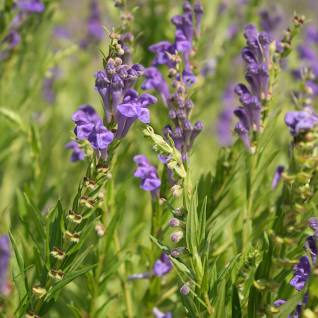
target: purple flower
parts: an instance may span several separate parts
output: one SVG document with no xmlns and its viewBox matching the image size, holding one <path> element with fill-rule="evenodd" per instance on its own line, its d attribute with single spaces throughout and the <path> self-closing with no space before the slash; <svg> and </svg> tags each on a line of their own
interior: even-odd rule
<svg viewBox="0 0 318 318">
<path fill-rule="evenodd" d="M 315 231 L 317 237 L 318 235 L 318 219 L 314 217 L 310 218 L 308 222 L 309 222 L 309 225 L 312 230 Z"/>
<path fill-rule="evenodd" d="M 196 29 L 195 27 L 196 35 L 199 36 L 200 34 L 201 22 L 203 14 L 204 13 L 202 3 L 201 5 L 200 1 L 196 1 L 194 5 L 194 9 L 196 24 Z"/>
<path fill-rule="evenodd" d="M 272 12 L 276 10 L 273 7 L 271 11 L 267 10 L 263 10 L 259 13 L 260 17 L 260 23 L 262 30 L 266 32 L 271 33 L 276 30 L 277 26 L 281 23 L 282 19 L 282 17 L 281 15 L 274 12 L 274 15 Z"/>
<path fill-rule="evenodd" d="M 298 136 L 302 133 L 306 132 L 314 128 L 314 127 L 318 122 L 318 116 L 314 113 L 312 109 L 308 108 L 302 111 L 293 111 L 287 112 L 287 113 L 285 117 L 285 123 L 289 128 L 290 132 L 293 137 L 297 137 Z"/>
<path fill-rule="evenodd" d="M 131 125 L 138 119 L 142 122 L 146 124 L 150 122 L 150 113 L 148 109 L 148 106 L 157 102 L 157 99 L 153 96 L 149 94 L 143 94 L 139 96 L 136 90 L 130 89 L 126 93 L 122 103 L 117 106 L 117 111 L 115 115 L 116 120 L 118 124 L 118 126 L 116 134 L 116 138 L 120 139 L 124 137 L 127 133 Z"/>
<path fill-rule="evenodd" d="M 88 105 L 83 105 L 73 114 L 72 119 L 75 123 L 76 127 L 74 131 L 76 135 L 79 140 L 88 140 L 94 149 L 99 150 L 105 150 L 112 141 L 114 136 L 111 132 L 106 129 L 103 124 L 102 121 L 92 106 Z"/>
<path fill-rule="evenodd" d="M 303 302 L 299 303 L 296 307 L 295 311 L 288 316 L 288 318 L 300 318 L 301 313 L 303 304 L 305 304 L 306 294 Z M 278 308 L 286 303 L 287 301 L 283 299 L 278 299 L 273 303 L 274 307 Z"/>
<path fill-rule="evenodd" d="M 45 7 L 43 3 L 39 0 L 20 0 L 17 2 L 17 6 L 21 11 L 35 13 L 40 13 L 44 11 Z"/>
<path fill-rule="evenodd" d="M 218 118 L 217 127 L 217 134 L 218 140 L 221 146 L 226 147 L 231 145 L 232 143 L 232 126 L 233 114 L 234 106 L 233 108 L 234 101 L 234 97 L 233 86 L 229 85 L 227 89 L 225 91 L 223 97 L 223 109 L 220 113 Z"/>
<path fill-rule="evenodd" d="M 241 105 L 233 113 L 238 117 L 239 121 L 236 125 L 235 130 L 243 141 L 246 147 L 250 148 L 250 142 L 249 137 L 251 131 L 259 131 L 261 120 L 261 101 L 267 98 L 269 86 L 269 71 L 268 73 L 270 55 L 269 50 L 269 46 L 272 41 L 269 34 L 265 32 L 258 33 L 254 25 L 246 25 L 244 32 L 244 36 L 246 40 L 246 46 L 242 51 L 242 57 L 246 65 L 246 73 L 245 77 L 249 85 L 249 89 L 245 84 L 239 84 L 234 90 L 239 97 Z"/>
<path fill-rule="evenodd" d="M 166 41 L 161 41 L 161 42 L 154 44 L 149 47 L 149 51 L 155 54 L 155 58 L 152 63 L 155 67 L 156 66 L 163 64 L 167 65 L 169 67 L 174 67 L 175 63 L 169 58 L 169 54 L 173 54 L 175 53 L 175 49 L 173 45 L 170 42 Z"/>
<path fill-rule="evenodd" d="M 153 309 L 153 313 L 155 317 L 156 318 L 171 318 L 173 317 L 171 312 L 167 312 L 165 313 L 161 312 L 158 308 L 154 307 Z"/>
<path fill-rule="evenodd" d="M 281 179 L 283 173 L 285 169 L 284 166 L 280 165 L 276 168 L 276 169 L 272 182 L 272 189 L 275 189 L 278 185 Z"/>
<path fill-rule="evenodd" d="M 315 235 L 314 235 L 307 237 L 307 238 L 305 242 L 305 247 L 311 255 L 312 259 L 312 261 L 315 265 L 316 261 L 318 252 L 317 247 L 316 240 L 317 236 Z"/>
<path fill-rule="evenodd" d="M 77 142 L 73 141 L 72 141 L 65 145 L 65 147 L 68 149 L 71 149 L 72 151 L 72 152 L 70 160 L 73 162 L 80 161 L 80 160 L 84 160 L 85 155 L 83 151 L 80 148 Z"/>
<path fill-rule="evenodd" d="M 159 276 L 159 277 L 163 276 L 167 274 L 171 271 L 172 267 L 172 263 L 168 255 L 164 253 L 162 253 L 159 259 L 157 259 L 153 267 L 153 272 L 155 276 Z"/>
<path fill-rule="evenodd" d="M 6 289 L 7 283 L 7 279 L 8 271 L 10 256 L 10 251 L 9 238 L 7 235 L 4 235 L 0 236 L 0 294 L 2 294 L 6 293 L 7 287 Z"/>
<path fill-rule="evenodd" d="M 95 44 L 100 42 L 104 37 L 105 36 L 103 27 L 101 19 L 101 13 L 98 5 L 98 1 L 96 0 L 91 0 L 90 3 L 90 11 L 89 16 L 87 20 L 87 33 L 84 39 L 81 41 L 80 46 L 83 48 L 85 48 L 91 44 Z"/>
<path fill-rule="evenodd" d="M 18 45 L 21 41 L 21 38 L 18 32 L 14 30 L 11 30 L 7 36 L 3 39 L 3 43 L 6 43 L 8 45 L 8 49 L 12 49 Z"/>
<path fill-rule="evenodd" d="M 294 276 L 290 282 L 290 285 L 294 287 L 298 291 L 302 290 L 305 286 L 310 274 L 311 270 L 310 264 L 309 260 L 307 256 L 302 256 L 304 257 L 301 257 L 299 262 L 298 264 L 294 266 Z"/>
<path fill-rule="evenodd" d="M 170 95 L 169 93 L 169 89 L 167 84 L 160 72 L 159 72 L 157 68 L 153 67 L 148 68 L 144 70 L 144 75 L 145 79 L 142 85 L 142 89 L 147 90 L 155 89 L 160 95 L 165 105 L 167 105 L 167 102 Z"/>
<path fill-rule="evenodd" d="M 156 168 L 150 164 L 145 155 L 137 155 L 134 157 L 134 161 L 137 165 L 137 168 L 134 174 L 134 176 L 139 178 L 141 179 L 141 183 L 140 187 L 144 190 L 147 191 L 151 191 L 154 195 L 159 188 L 160 188 L 161 182 L 159 177 L 158 176 Z"/>
</svg>

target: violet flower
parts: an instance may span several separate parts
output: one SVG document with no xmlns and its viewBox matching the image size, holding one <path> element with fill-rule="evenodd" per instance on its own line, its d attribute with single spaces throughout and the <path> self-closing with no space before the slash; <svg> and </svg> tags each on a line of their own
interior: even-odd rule
<svg viewBox="0 0 318 318">
<path fill-rule="evenodd" d="M 278 8 L 274 7 L 270 9 L 272 10 L 264 10 L 260 11 L 259 15 L 260 17 L 260 25 L 262 30 L 271 34 L 272 32 L 276 30 L 278 26 L 282 21 L 282 15 L 274 11 L 277 11 L 277 9 Z"/>
<path fill-rule="evenodd" d="M 158 176 L 156 168 L 150 164 L 145 155 L 137 155 L 134 157 L 134 161 L 137 165 L 137 168 L 134 174 L 134 176 L 140 178 L 141 180 L 141 184 L 140 186 L 143 190 L 152 192 L 153 195 L 155 195 L 159 189 L 161 184 L 160 178 Z"/>
<path fill-rule="evenodd" d="M 84 160 L 85 155 L 83 151 L 79 146 L 77 142 L 73 141 L 72 141 L 65 145 L 66 148 L 72 150 L 72 153 L 70 159 L 73 162 Z"/>
<path fill-rule="evenodd" d="M 302 290 L 305 286 L 308 280 L 311 270 L 310 264 L 309 260 L 307 256 L 302 256 L 299 262 L 299 263 L 295 265 L 294 270 L 294 276 L 290 282 L 291 287 L 292 286 L 298 291 Z"/>
<path fill-rule="evenodd" d="M 81 47 L 86 48 L 89 44 L 94 43 L 98 43 L 104 38 L 105 34 L 102 23 L 101 18 L 101 13 L 98 5 L 98 1 L 96 0 L 91 0 L 90 3 L 90 14 L 87 21 L 87 33 L 86 37 L 82 40 L 81 45 Z"/>
<path fill-rule="evenodd" d="M 164 104 L 167 106 L 169 95 L 170 95 L 168 86 L 166 82 L 161 74 L 157 68 L 153 67 L 148 68 L 144 70 L 144 75 L 145 79 L 141 87 L 141 88 L 145 90 L 149 90 L 153 89 L 157 91 L 160 95 L 162 99 Z"/>
<path fill-rule="evenodd" d="M 74 132 L 79 140 L 88 140 L 93 148 L 96 150 L 107 150 L 108 145 L 112 142 L 113 138 L 113 133 L 107 130 L 104 126 L 101 119 L 95 111 L 93 107 L 89 105 L 83 105 L 73 114 L 72 119 L 76 125 Z"/>
<path fill-rule="evenodd" d="M 10 256 L 10 251 L 9 238 L 7 235 L 3 235 L 1 236 L 0 237 L 0 294 L 5 294 L 7 289 L 7 279 L 8 271 Z"/>
<path fill-rule="evenodd" d="M 32 13 L 40 13 L 44 11 L 45 7 L 43 3 L 39 0 L 19 0 L 17 3 L 17 7 L 22 11 Z"/>
<path fill-rule="evenodd" d="M 314 111 L 310 108 L 306 108 L 305 110 L 301 111 L 293 111 L 287 112 L 286 116 L 285 117 L 285 123 L 289 128 L 290 132 L 293 137 L 296 137 L 303 133 L 304 133 L 312 129 L 317 125 L 318 121 L 318 115 L 314 113 Z"/>
<path fill-rule="evenodd" d="M 171 271 L 173 266 L 172 267 L 172 263 L 168 255 L 164 253 L 163 252 L 158 260 L 157 259 L 153 267 L 153 271 L 154 275 L 160 277 L 165 275 Z"/>
<path fill-rule="evenodd" d="M 223 97 L 223 110 L 219 113 L 217 125 L 217 135 L 219 143 L 221 146 L 226 147 L 231 145 L 233 141 L 232 138 L 232 128 L 233 114 L 234 106 L 233 108 L 234 100 L 233 86 L 229 85 L 227 89 L 225 91 Z"/>
<path fill-rule="evenodd" d="M 282 175 L 285 169 L 284 166 L 280 165 L 276 168 L 276 169 L 272 182 L 272 189 L 275 189 L 278 185 L 282 177 Z"/>
<path fill-rule="evenodd" d="M 247 25 L 244 32 L 244 36 L 246 40 L 246 46 L 242 51 L 242 57 L 246 65 L 246 75 L 245 77 L 249 85 L 249 89 L 245 84 L 239 84 L 235 89 L 236 94 L 239 96 L 241 105 L 233 113 L 238 117 L 239 121 L 234 129 L 238 134 L 246 146 L 246 147 L 250 148 L 250 144 L 249 135 L 251 131 L 259 131 L 261 122 L 261 111 L 262 101 L 268 98 L 269 82 L 269 70 L 270 57 L 269 46 L 271 42 L 271 39 L 268 33 L 264 32 L 258 33 L 254 25 Z"/>
<path fill-rule="evenodd" d="M 148 109 L 148 106 L 157 102 L 157 99 L 153 96 L 149 94 L 143 94 L 139 96 L 137 92 L 133 89 L 129 89 L 125 95 L 123 99 L 122 103 L 117 106 L 117 111 L 115 116 L 118 126 L 116 134 L 116 138 L 119 139 L 125 137 L 129 129 L 135 120 L 139 119 L 143 123 L 150 124 L 150 113 Z"/>
</svg>

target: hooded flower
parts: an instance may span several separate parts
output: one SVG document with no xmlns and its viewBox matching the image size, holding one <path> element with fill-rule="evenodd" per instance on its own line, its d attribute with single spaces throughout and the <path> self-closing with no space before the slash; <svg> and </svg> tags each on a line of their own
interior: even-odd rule
<svg viewBox="0 0 318 318">
<path fill-rule="evenodd" d="M 157 99 L 153 96 L 149 94 L 143 94 L 139 96 L 137 92 L 133 89 L 129 89 L 125 95 L 122 103 L 117 106 L 117 111 L 115 116 L 118 126 L 116 134 L 116 138 L 120 139 L 124 137 L 127 133 L 130 127 L 137 119 L 146 124 L 150 123 L 150 114 L 148 106 L 157 102 Z"/>
<path fill-rule="evenodd" d="M 113 134 L 104 127 L 102 121 L 92 106 L 88 105 L 83 105 L 73 114 L 72 119 L 76 125 L 74 132 L 79 140 L 88 140 L 93 148 L 96 150 L 105 150 L 112 141 L 113 139 Z"/>
<path fill-rule="evenodd" d="M 158 260 L 157 259 L 153 267 L 153 272 L 155 276 L 159 276 L 159 277 L 163 276 L 167 274 L 171 271 L 172 267 L 172 263 L 168 255 L 164 253 L 163 252 Z"/>
<path fill-rule="evenodd" d="M 290 132 L 293 137 L 296 137 L 302 133 L 306 132 L 312 129 L 317 125 L 318 121 L 318 116 L 314 113 L 312 109 L 308 108 L 302 111 L 293 111 L 287 112 L 287 113 L 285 117 L 285 123 L 289 128 Z"/>
<path fill-rule="evenodd" d="M 8 271 L 10 256 L 10 251 L 9 238 L 7 235 L 3 235 L 1 236 L 0 237 L 0 294 L 2 294 L 6 292 L 7 280 Z"/>
<path fill-rule="evenodd" d="M 65 145 L 66 148 L 72 150 L 72 152 L 70 160 L 73 162 L 80 161 L 80 160 L 84 160 L 85 155 L 83 151 L 80 148 L 77 142 L 73 141 L 72 141 Z"/>
<path fill-rule="evenodd" d="M 141 179 L 141 183 L 140 187 L 144 190 L 146 191 L 150 191 L 154 193 L 158 190 L 161 184 L 160 178 L 158 176 L 156 168 L 150 164 L 146 157 L 143 155 L 137 155 L 134 157 L 134 161 L 137 165 L 137 168 L 134 174 L 134 176 L 139 178 Z"/>
<path fill-rule="evenodd" d="M 294 287 L 298 291 L 302 290 L 305 286 L 309 277 L 311 270 L 310 264 L 309 260 L 307 256 L 302 256 L 298 264 L 294 266 L 294 276 L 290 282 L 290 285 Z"/>
<path fill-rule="evenodd" d="M 242 57 L 246 65 L 246 73 L 245 77 L 249 85 L 249 89 L 245 84 L 239 84 L 235 89 L 236 94 L 238 95 L 241 105 L 233 113 L 238 117 L 239 121 L 236 126 L 235 130 L 243 141 L 246 147 L 250 148 L 250 131 L 260 131 L 262 101 L 268 97 L 269 83 L 269 67 L 270 59 L 269 46 L 272 41 L 269 34 L 265 32 L 258 33 L 254 25 L 247 25 L 244 32 L 244 36 L 246 40 L 246 46 L 242 51 Z"/>
</svg>

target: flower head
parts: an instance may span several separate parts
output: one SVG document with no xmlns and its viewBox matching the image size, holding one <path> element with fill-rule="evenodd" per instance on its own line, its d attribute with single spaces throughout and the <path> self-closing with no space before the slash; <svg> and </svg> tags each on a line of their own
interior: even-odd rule
<svg viewBox="0 0 318 318">
<path fill-rule="evenodd" d="M 299 263 L 295 265 L 294 270 L 294 276 L 290 282 L 290 285 L 294 287 L 298 291 L 302 290 L 305 286 L 310 274 L 311 270 L 310 264 L 309 260 L 307 256 L 304 256 L 300 258 Z"/>
<path fill-rule="evenodd" d="M 133 89 L 129 89 L 125 95 L 122 103 L 117 106 L 117 111 L 115 116 L 118 126 L 116 134 L 116 138 L 120 139 L 124 137 L 127 133 L 131 125 L 138 119 L 143 123 L 150 123 L 150 114 L 148 106 L 153 104 L 157 102 L 157 99 L 153 96 L 149 94 L 143 94 L 139 96 L 137 92 Z"/>
<path fill-rule="evenodd" d="M 168 255 L 164 253 L 162 253 L 159 259 L 156 260 L 153 267 L 153 272 L 155 276 L 159 276 L 159 277 L 163 276 L 167 274 L 171 271 L 172 267 L 172 263 Z"/>
<path fill-rule="evenodd" d="M 80 161 L 80 160 L 84 160 L 85 155 L 83 151 L 84 150 L 81 150 L 77 142 L 76 141 L 72 141 L 65 145 L 66 148 L 72 150 L 72 152 L 70 160 L 73 162 Z"/>
<path fill-rule="evenodd" d="M 318 121 L 318 117 L 313 111 L 313 110 L 308 108 L 302 111 L 293 111 L 287 112 L 286 116 L 285 117 L 285 123 L 289 128 L 290 132 L 293 137 L 297 137 L 298 136 L 302 133 L 306 132 L 312 129 L 317 125 Z"/>
<path fill-rule="evenodd" d="M 158 176 L 156 168 L 150 164 L 145 155 L 137 155 L 134 157 L 134 162 L 137 164 L 137 168 L 135 172 L 134 176 L 139 178 L 141 179 L 141 183 L 140 187 L 144 190 L 146 191 L 150 191 L 154 193 L 158 190 L 161 184 L 160 178 Z"/>
<path fill-rule="evenodd" d="M 105 150 L 112 141 L 114 136 L 112 132 L 108 131 L 104 126 L 101 119 L 95 111 L 93 107 L 89 105 L 83 105 L 73 114 L 72 118 L 76 125 L 74 132 L 79 140 L 88 140 L 93 148 L 97 150 Z"/>
</svg>

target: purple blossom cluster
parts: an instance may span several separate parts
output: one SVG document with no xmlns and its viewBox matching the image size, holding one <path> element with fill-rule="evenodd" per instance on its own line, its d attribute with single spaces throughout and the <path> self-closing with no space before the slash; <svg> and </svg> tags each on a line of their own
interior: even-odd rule
<svg viewBox="0 0 318 318">
<path fill-rule="evenodd" d="M 251 25 L 247 25 L 244 32 L 244 36 L 246 40 L 246 46 L 242 51 L 242 57 L 246 65 L 246 71 L 245 78 L 249 85 L 249 88 L 244 84 L 238 84 L 235 89 L 235 92 L 239 97 L 241 105 L 234 110 L 234 114 L 238 117 L 239 121 L 235 126 L 235 130 L 247 148 L 251 148 L 251 133 L 254 131 L 259 132 L 261 125 L 262 102 L 266 100 L 269 96 L 269 77 L 270 55 L 269 45 L 272 41 L 270 35 L 266 32 L 258 32 L 255 26 Z"/>
<path fill-rule="evenodd" d="M 233 85 L 229 85 L 225 91 L 223 97 L 223 108 L 219 115 L 217 123 L 217 135 L 219 143 L 221 146 L 226 147 L 231 145 L 233 141 L 232 138 L 232 128 L 233 116 L 234 106 L 233 108 L 234 100 L 235 97 L 234 92 Z"/>
<path fill-rule="evenodd" d="M 1 236 L 0 237 L 0 295 L 6 293 L 7 289 L 7 279 L 8 271 L 10 256 L 10 251 L 9 238 L 7 235 L 3 235 Z"/>
<path fill-rule="evenodd" d="M 144 69 L 142 65 L 138 64 L 129 65 L 123 63 L 122 58 L 116 57 L 107 59 L 104 64 L 105 68 L 96 73 L 95 87 L 102 99 L 104 112 L 104 123 L 91 105 L 83 105 L 74 113 L 72 118 L 76 126 L 74 131 L 78 141 L 87 140 L 98 155 L 103 159 L 107 159 L 107 149 L 114 139 L 121 139 L 127 135 L 129 129 L 137 119 L 143 123 L 150 123 L 150 113 L 148 107 L 158 101 L 155 97 L 147 93 L 139 95 L 137 91 L 132 88 L 136 82 L 143 74 Z M 67 145 L 73 151 L 71 158 L 72 162 L 83 158 L 80 148 L 73 143 Z M 107 129 L 106 127 L 112 127 L 112 132 Z"/>
<path fill-rule="evenodd" d="M 17 12 L 11 23 L 8 34 L 4 38 L 0 43 L 0 47 L 5 47 L 0 52 L 0 60 L 7 58 L 12 50 L 21 42 L 21 37 L 19 33 L 20 29 L 22 28 L 24 23 L 29 15 L 42 13 L 45 9 L 45 7 L 41 0 L 18 0 L 15 5 L 16 5 Z"/>
<path fill-rule="evenodd" d="M 149 50 L 156 55 L 151 66 L 145 70 L 145 80 L 142 86 L 143 89 L 153 89 L 157 91 L 161 97 L 164 105 L 168 107 L 170 119 L 174 125 L 167 125 L 164 130 L 165 137 L 170 136 L 173 140 L 177 149 L 181 152 L 183 160 L 187 160 L 189 152 L 197 135 L 203 130 L 203 124 L 199 121 L 192 125 L 189 119 L 193 106 L 193 102 L 187 95 L 187 90 L 195 81 L 195 76 L 193 73 L 190 58 L 193 48 L 193 38 L 199 35 L 203 12 L 203 8 L 198 0 L 193 6 L 186 0 L 183 6 L 183 14 L 174 16 L 171 21 L 176 26 L 175 41 L 171 43 L 167 41 L 162 41 L 149 47 Z M 169 75 L 173 80 L 172 85 L 174 92 L 170 92 L 168 84 L 157 67 L 163 64 L 169 68 Z M 180 54 L 183 59 L 178 59 Z"/>
<path fill-rule="evenodd" d="M 285 123 L 288 127 L 292 136 L 295 138 L 308 131 L 312 129 L 317 125 L 318 121 L 318 116 L 313 110 L 311 107 L 305 107 L 304 110 L 300 111 L 293 111 L 287 112 L 286 116 L 285 117 Z"/>
<path fill-rule="evenodd" d="M 314 25 L 310 25 L 306 28 L 305 35 L 305 39 L 303 43 L 298 46 L 298 55 L 302 63 L 302 67 L 293 71 L 294 76 L 299 79 L 302 77 L 303 68 L 308 68 L 311 72 L 311 78 L 307 79 L 306 85 L 311 88 L 313 95 L 316 96 L 318 95 L 318 57 L 317 53 L 318 37 L 318 29 Z"/>
<path fill-rule="evenodd" d="M 141 182 L 140 186 L 143 190 L 153 192 L 151 193 L 155 195 L 160 187 L 161 183 L 160 179 L 158 176 L 156 168 L 150 164 L 145 155 L 137 155 L 134 157 L 134 161 L 137 165 L 137 168 L 134 174 L 134 176 L 140 178 Z"/>
<path fill-rule="evenodd" d="M 307 237 L 304 246 L 305 250 L 309 256 L 302 256 L 299 261 L 294 267 L 294 273 L 293 277 L 290 282 L 290 285 L 295 288 L 298 292 L 302 291 L 308 284 L 313 267 L 317 265 L 317 258 L 318 250 L 317 246 L 318 236 L 318 218 L 309 218 L 309 224 L 310 228 L 314 231 L 314 234 Z M 296 318 L 301 317 L 302 307 L 307 304 L 308 300 L 308 292 L 306 292 L 303 301 L 297 305 L 295 311 L 291 314 L 290 318 Z M 280 299 L 273 303 L 276 308 L 284 304 L 287 301 L 283 299 Z"/>
<path fill-rule="evenodd" d="M 85 48 L 92 44 L 97 44 L 104 38 L 105 34 L 103 27 L 99 5 L 97 0 L 91 0 L 90 3 L 90 12 L 89 16 L 87 20 L 87 33 L 85 37 L 81 42 L 80 44 L 82 48 Z"/>
</svg>

